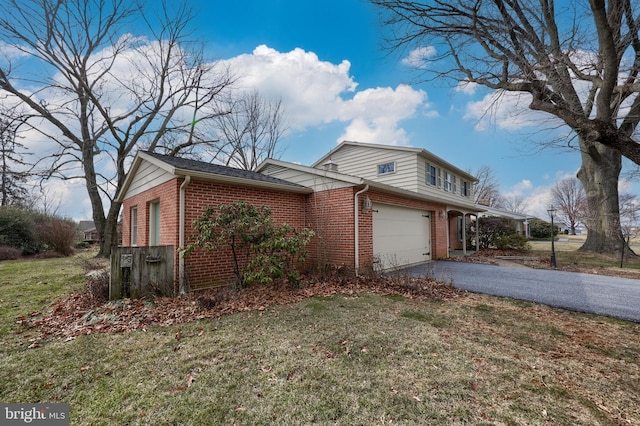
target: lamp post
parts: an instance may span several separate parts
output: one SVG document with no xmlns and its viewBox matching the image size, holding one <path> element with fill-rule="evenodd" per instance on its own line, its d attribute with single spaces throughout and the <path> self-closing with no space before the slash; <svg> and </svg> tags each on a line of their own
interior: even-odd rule
<svg viewBox="0 0 640 426">
<path fill-rule="evenodd" d="M 547 211 L 551 219 L 551 255 L 550 266 L 554 268 L 556 268 L 557 267 L 556 262 L 555 250 L 554 241 L 554 214 L 555 214 L 557 210 L 555 209 L 553 205 L 551 205 Z"/>
</svg>

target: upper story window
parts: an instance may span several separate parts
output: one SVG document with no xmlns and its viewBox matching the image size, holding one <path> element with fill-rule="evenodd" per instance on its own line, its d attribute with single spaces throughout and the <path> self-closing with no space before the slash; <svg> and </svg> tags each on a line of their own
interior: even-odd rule
<svg viewBox="0 0 640 426">
<path fill-rule="evenodd" d="M 437 170 L 435 166 L 429 165 L 427 163 L 427 183 L 434 186 L 437 184 Z"/>
<path fill-rule="evenodd" d="M 454 177 L 449 173 L 445 171 L 444 174 L 445 179 L 444 180 L 444 187 L 445 191 L 451 192 L 453 188 L 453 181 Z"/>
<path fill-rule="evenodd" d="M 396 172 L 395 167 L 395 162 L 387 162 L 389 163 L 379 164 L 377 167 L 378 171 L 378 175 L 388 174 Z"/>
<path fill-rule="evenodd" d="M 461 184 L 461 195 L 466 197 L 470 196 L 470 192 L 469 183 L 468 181 L 463 181 Z"/>
</svg>

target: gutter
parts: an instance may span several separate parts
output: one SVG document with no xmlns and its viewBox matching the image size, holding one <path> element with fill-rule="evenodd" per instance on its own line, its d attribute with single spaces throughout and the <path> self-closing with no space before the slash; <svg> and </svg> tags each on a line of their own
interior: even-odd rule
<svg viewBox="0 0 640 426">
<path fill-rule="evenodd" d="M 354 261 L 355 269 L 355 275 L 358 276 L 359 274 L 359 196 L 369 190 L 369 185 L 367 184 L 365 188 L 355 193 L 354 198 L 354 253 L 355 257 Z"/>
<path fill-rule="evenodd" d="M 184 180 L 180 187 L 179 198 L 179 268 L 178 272 L 179 278 L 179 295 L 186 295 L 185 270 L 185 260 L 182 252 L 180 251 L 184 250 L 185 240 L 185 216 L 186 194 L 186 188 L 191 181 L 191 175 L 186 175 Z"/>
</svg>

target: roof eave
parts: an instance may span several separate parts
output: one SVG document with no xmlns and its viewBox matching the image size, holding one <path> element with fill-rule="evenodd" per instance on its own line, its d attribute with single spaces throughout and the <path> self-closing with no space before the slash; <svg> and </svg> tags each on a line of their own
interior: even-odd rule
<svg viewBox="0 0 640 426">
<path fill-rule="evenodd" d="M 305 186 L 281 184 L 237 177 L 194 171 L 186 169 L 175 169 L 174 174 L 179 177 L 186 176 L 190 176 L 195 179 L 208 181 L 211 182 L 216 182 L 263 188 L 295 193 L 306 194 L 313 193 L 312 189 Z"/>
<path fill-rule="evenodd" d="M 442 197 L 431 194 L 423 194 L 413 191 L 399 188 L 373 181 L 368 180 L 364 180 L 364 184 L 369 185 L 369 189 L 375 189 L 384 192 L 418 200 L 434 202 L 445 205 L 464 209 L 479 213 L 486 210 L 473 202 L 464 202 L 464 200 L 453 200 L 446 197 Z"/>
</svg>

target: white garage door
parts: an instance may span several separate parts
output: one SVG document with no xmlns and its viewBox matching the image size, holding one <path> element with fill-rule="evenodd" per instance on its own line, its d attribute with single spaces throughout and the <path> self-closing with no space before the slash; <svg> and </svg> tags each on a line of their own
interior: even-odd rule
<svg viewBox="0 0 640 426">
<path fill-rule="evenodd" d="M 403 207 L 381 204 L 373 204 L 373 252 L 378 268 L 384 269 L 420 263 L 431 259 L 431 231 L 429 212 Z"/>
</svg>

